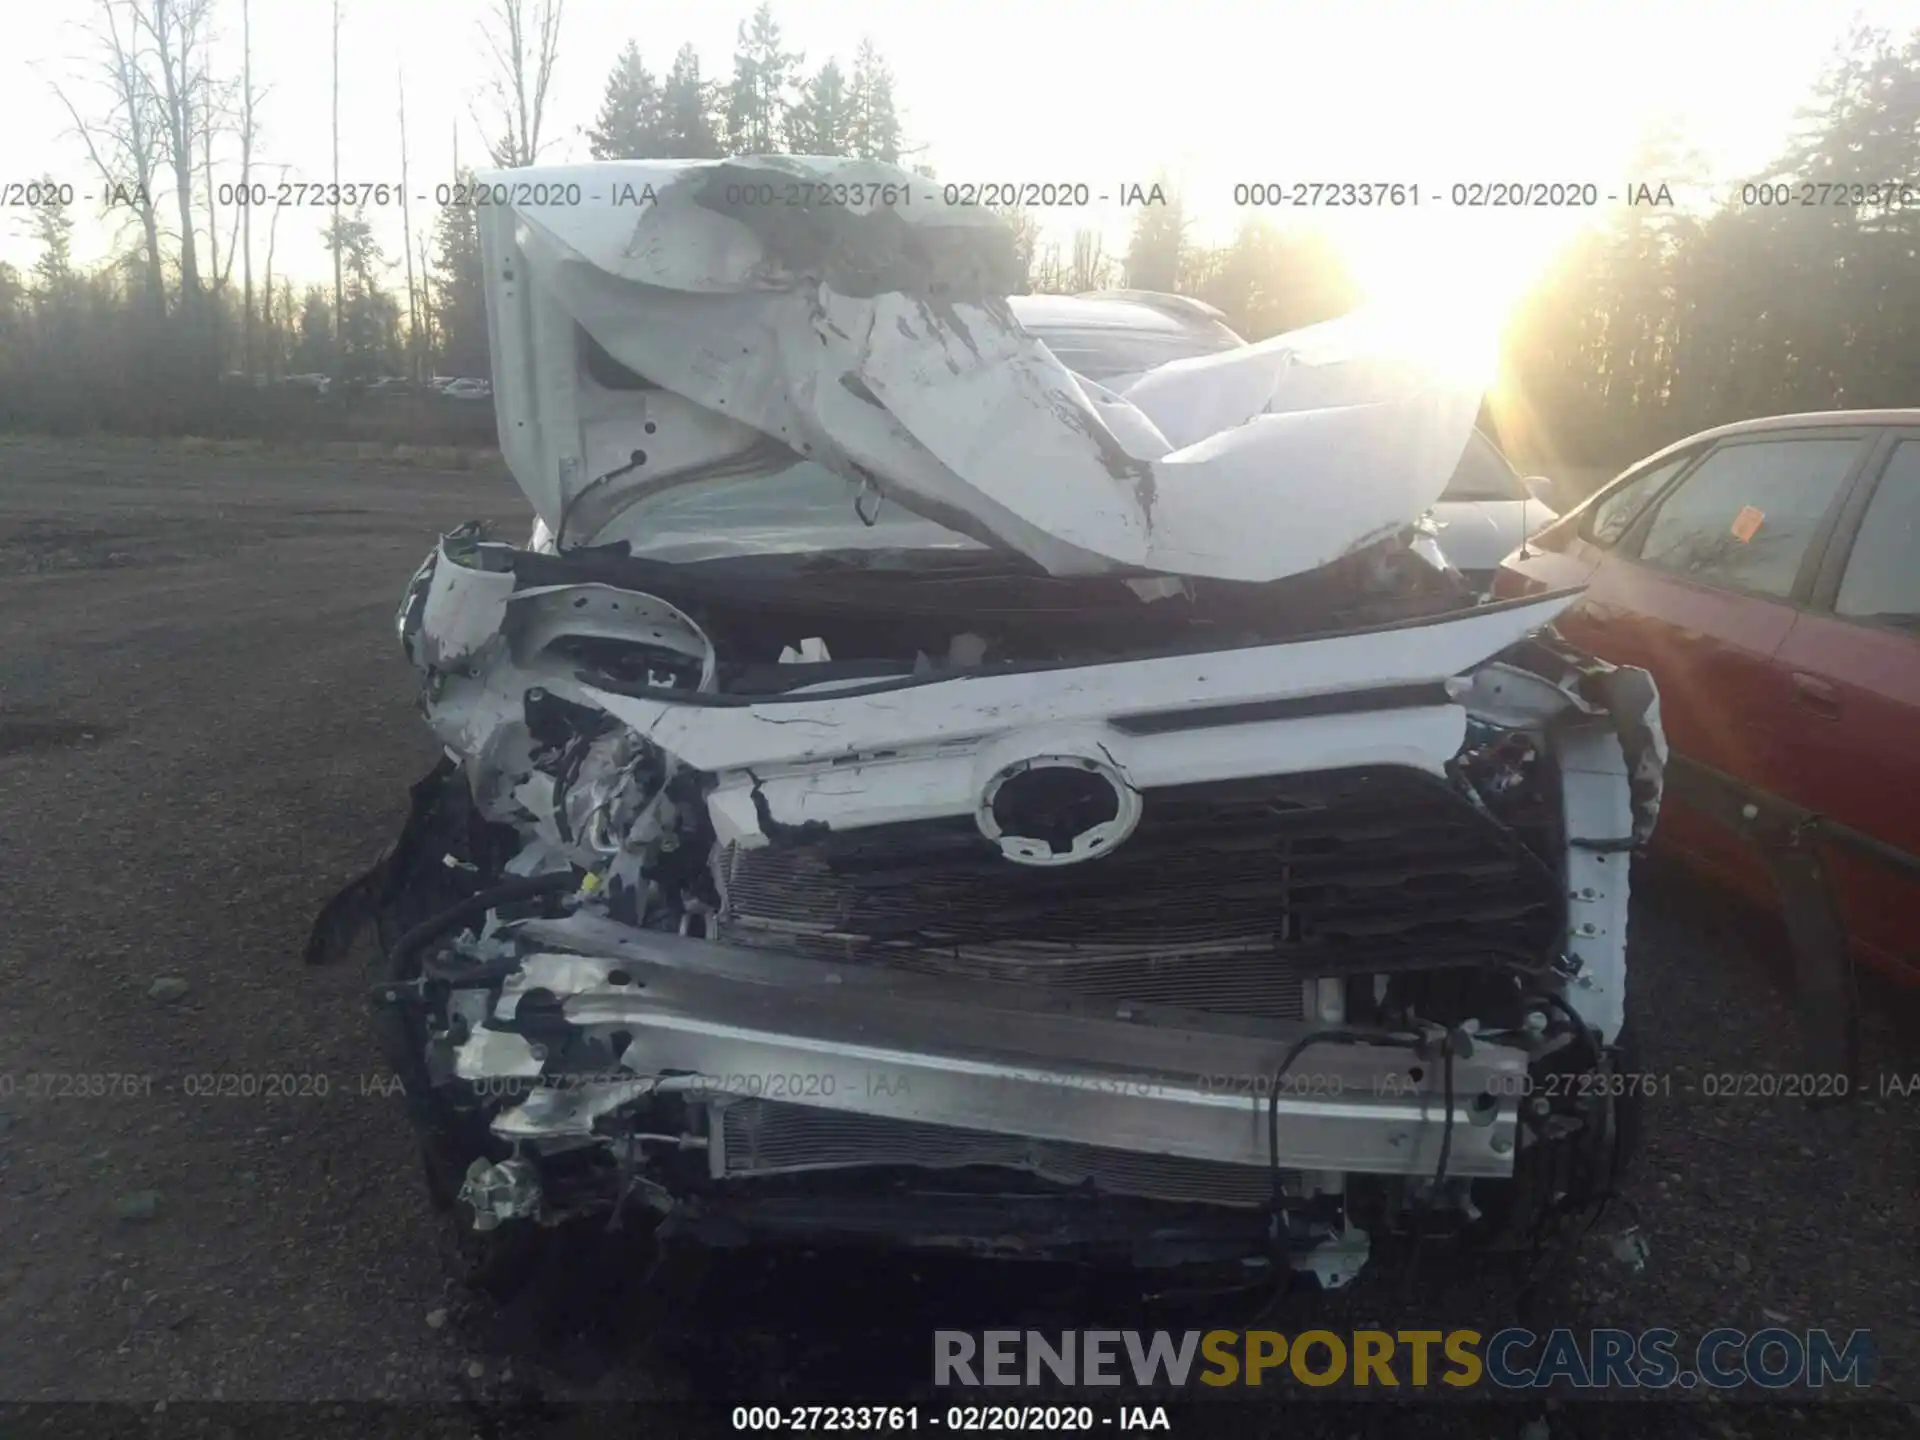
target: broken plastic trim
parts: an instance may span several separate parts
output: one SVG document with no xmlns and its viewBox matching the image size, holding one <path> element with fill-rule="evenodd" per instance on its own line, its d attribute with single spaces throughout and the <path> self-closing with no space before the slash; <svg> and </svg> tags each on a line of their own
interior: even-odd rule
<svg viewBox="0 0 1920 1440">
<path fill-rule="evenodd" d="M 709 691 L 693 692 L 630 684 L 591 672 L 575 671 L 576 680 L 613 694 L 698 708 L 748 708 L 859 698 L 937 685 L 1003 676 L 1100 669 L 1104 665 L 1123 665 L 1264 647 L 1207 645 L 1142 650 L 1117 660 L 1092 664 L 1079 660 L 977 666 L 961 673 L 935 672 L 836 688 L 740 695 Z M 1358 627 L 1291 634 L 1269 645 L 1290 646 L 1427 628 L 1539 607 L 1543 615 L 1552 615 L 1584 591 L 1567 589 Z M 1412 698 L 1412 687 L 1390 686 L 1372 690 L 1358 689 L 1288 702 L 1301 704 L 1298 715 L 1344 713 L 1361 710 L 1404 708 L 1424 703 Z M 1138 734 L 1160 733 L 1161 713 L 1113 717 L 1111 724 Z M 1386 704 L 1346 704 L 1346 696 L 1388 695 Z M 1207 713 L 1205 706 L 1164 713 L 1164 719 Z M 1285 714 L 1247 718 L 1289 718 Z M 1311 708 L 1322 700 L 1331 708 Z M 1237 723 L 1218 719 L 1215 724 Z"/>
</svg>

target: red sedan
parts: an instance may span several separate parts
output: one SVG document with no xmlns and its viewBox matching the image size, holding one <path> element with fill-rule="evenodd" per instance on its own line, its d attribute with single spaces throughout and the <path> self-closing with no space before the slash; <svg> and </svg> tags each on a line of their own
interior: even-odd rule
<svg viewBox="0 0 1920 1440">
<path fill-rule="evenodd" d="M 1920 981 L 1920 409 L 1797 414 L 1727 425 L 1681 441 L 1638 464 L 1509 556 L 1495 582 L 1497 597 L 1584 586 L 1586 595 L 1560 622 L 1567 636 L 1613 662 L 1646 667 L 1656 676 L 1675 762 L 1655 844 L 1761 902 L 1785 910 L 1807 982 L 1808 944 L 1838 921 L 1859 958 L 1907 981 Z M 1831 975 L 1811 981 L 1822 989 L 1843 983 Z"/>
</svg>

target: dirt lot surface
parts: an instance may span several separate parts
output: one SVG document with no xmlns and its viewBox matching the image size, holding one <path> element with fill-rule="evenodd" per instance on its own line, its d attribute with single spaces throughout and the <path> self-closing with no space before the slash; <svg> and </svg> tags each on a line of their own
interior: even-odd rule
<svg viewBox="0 0 1920 1440">
<path fill-rule="evenodd" d="M 887 1398 L 924 1379 L 932 1327 L 1018 1323 L 1061 1301 L 1058 1279 L 961 1268 L 724 1257 L 676 1290 L 669 1323 L 641 1324 L 638 1280 L 589 1261 L 570 1274 L 598 1305 L 493 1307 L 452 1280 L 442 1221 L 427 1207 L 401 1105 L 382 1086 L 354 966 L 306 970 L 297 955 L 314 910 L 392 836 L 410 783 L 433 759 L 390 622 L 401 588 L 439 530 L 476 514 L 524 527 L 521 497 L 497 474 L 196 454 L 177 448 L 0 441 L 0 844 L 6 901 L 0 956 L 0 1400 L 313 1402 L 788 1397 Z M 1920 1101 L 1881 1088 L 1920 1069 L 1888 1006 L 1870 1013 L 1865 1102 L 1825 1115 L 1783 1098 L 1708 1098 L 1706 1077 L 1795 1070 L 1796 1035 L 1763 929 L 1669 881 L 1636 894 L 1630 1007 L 1658 1093 L 1632 1198 L 1651 1254 L 1638 1273 L 1613 1255 L 1629 1212 L 1614 1211 L 1535 1301 L 1533 1324 L 1671 1326 L 1690 1339 L 1715 1326 L 1871 1329 L 1879 1356 L 1877 1396 L 1901 1403 L 1798 1408 L 1705 1403 L 1556 1412 L 1551 1433 L 1840 1433 L 1899 1433 L 1920 1397 Z M 1516 1288 L 1505 1276 L 1459 1276 L 1435 1255 L 1412 1302 L 1386 1273 L 1319 1307 L 1291 1302 L 1269 1324 L 1510 1324 Z M 1292 1418 L 1288 1433 L 1519 1432 L 1529 1412 L 1510 1404 L 1496 1417 Z M 1123 1318 L 1109 1296 L 1052 1326 Z M 1214 1310 L 1199 1325 L 1245 1323 Z"/>
</svg>

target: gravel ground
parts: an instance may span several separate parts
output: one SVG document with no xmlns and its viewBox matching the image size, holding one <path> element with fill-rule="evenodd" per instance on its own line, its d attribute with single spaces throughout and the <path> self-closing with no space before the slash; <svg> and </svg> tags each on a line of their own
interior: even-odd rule
<svg viewBox="0 0 1920 1440">
<path fill-rule="evenodd" d="M 969 1268 L 727 1258 L 648 1290 L 591 1256 L 561 1272 L 593 1305 L 493 1307 L 454 1282 L 442 1223 L 427 1207 L 398 1100 L 382 1091 L 353 965 L 309 972 L 296 959 L 312 913 L 394 833 L 409 784 L 433 758 L 389 624 L 401 587 L 438 530 L 476 514 L 524 525 L 521 499 L 498 474 L 199 454 L 176 447 L 0 441 L 0 836 L 8 925 L 0 953 L 0 1402 L 115 1401 L 208 1419 L 200 1401 L 309 1402 L 268 1415 L 277 1428 L 403 1426 L 501 1434 L 493 1400 L 515 1401 L 515 1425 L 554 1434 L 579 1415 L 544 1418 L 530 1403 L 815 1395 L 879 1399 L 924 1376 L 928 1329 L 1043 1314 L 1087 1325 L 1133 1313 L 1116 1290 L 1062 1292 L 1060 1277 Z M 1666 876 L 1636 894 L 1630 1008 L 1650 1073 L 1665 1077 L 1631 1193 L 1652 1257 L 1637 1274 L 1611 1254 L 1627 1211 L 1609 1217 L 1528 1313 L 1544 1325 L 1867 1327 L 1880 1355 L 1877 1405 L 1615 1405 L 1549 1416 L 1552 1434 L 1901 1433 L 1920 1418 L 1920 1189 L 1915 1182 L 1920 1099 L 1885 1093 L 1825 1116 L 1785 1100 L 1707 1098 L 1702 1076 L 1794 1070 L 1797 1042 L 1770 929 Z M 1267 1323 L 1509 1324 L 1517 1299 L 1510 1276 L 1458 1273 L 1434 1256 L 1410 1305 L 1396 1275 L 1377 1274 L 1318 1310 L 1293 1301 Z M 1869 1012 L 1867 1075 L 1920 1075 L 1911 1022 L 1890 1002 Z M 1405 1433 L 1404 1411 L 1291 1408 L 1290 1433 Z M 1530 1411 L 1423 1410 L 1429 1433 L 1517 1434 Z M 246 1074 L 292 1094 L 196 1095 L 194 1076 Z M 374 1400 L 454 1407 L 429 1413 L 311 1405 Z M 133 1410 L 85 1411 L 104 1429 Z"/>
</svg>

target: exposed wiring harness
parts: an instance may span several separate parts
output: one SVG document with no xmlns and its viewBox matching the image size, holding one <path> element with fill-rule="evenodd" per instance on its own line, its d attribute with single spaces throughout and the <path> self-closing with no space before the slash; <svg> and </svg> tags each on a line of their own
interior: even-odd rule
<svg viewBox="0 0 1920 1440">
<path fill-rule="evenodd" d="M 480 918 L 497 907 L 545 896 L 568 893 L 578 889 L 579 881 L 571 870 L 511 878 L 470 895 L 414 926 L 399 936 L 389 949 L 391 973 L 400 975 L 414 952 L 455 927 Z"/>
<path fill-rule="evenodd" d="M 1615 1202 L 1625 1207 L 1633 1219 L 1628 1234 L 1640 1228 L 1638 1206 L 1614 1188 L 1625 1162 L 1626 1135 L 1616 1110 L 1603 1184 L 1549 1198 L 1537 1208 L 1529 1228 L 1527 1269 L 1516 1299 L 1516 1309 L 1524 1320 L 1533 1295 L 1557 1265 L 1565 1262 L 1595 1229 Z M 1521 993 L 1522 1004 L 1533 1000 L 1559 1011 L 1585 1050 L 1592 1070 L 1606 1070 L 1610 1054 L 1599 1030 L 1587 1022 L 1577 1008 L 1553 987 L 1537 984 Z M 1552 1254 L 1543 1254 L 1549 1228 L 1560 1217 L 1591 1208 L 1587 1223 Z M 1506 961 L 1500 967 L 1524 980 L 1541 981 L 1553 975 L 1550 971 Z"/>
<path fill-rule="evenodd" d="M 1267 1100 L 1267 1121 L 1271 1193 L 1272 1235 L 1276 1280 L 1275 1300 L 1284 1286 L 1289 1257 L 1285 1254 L 1284 1191 L 1280 1159 L 1279 1124 L 1279 1101 L 1282 1081 L 1303 1053 L 1316 1044 L 1341 1042 L 1397 1046 L 1417 1052 L 1424 1041 L 1422 1036 L 1382 1029 L 1338 1026 L 1317 1029 L 1299 1037 L 1287 1050 L 1271 1076 Z M 1443 1141 L 1442 1162 L 1444 1166 L 1447 1141 Z M 1451 1103 L 1446 1116 L 1451 1121 Z M 1452 1130 L 1448 1123 L 1448 1141 Z"/>
<path fill-rule="evenodd" d="M 1299 1037 L 1289 1048 L 1272 1074 L 1268 1096 L 1268 1112 L 1269 1170 L 1273 1188 L 1273 1203 L 1278 1211 L 1282 1193 L 1278 1118 L 1281 1082 L 1304 1052 L 1316 1044 L 1338 1042 L 1394 1045 L 1416 1050 L 1421 1042 L 1420 1037 L 1395 1031 L 1340 1026 L 1317 1029 Z"/>
<path fill-rule="evenodd" d="M 1279 1104 L 1282 1082 L 1306 1051 L 1317 1044 L 1338 1042 L 1398 1046 L 1420 1055 L 1436 1055 L 1441 1075 L 1442 1130 L 1437 1161 L 1415 1224 L 1404 1276 L 1404 1287 L 1410 1295 L 1416 1282 L 1419 1263 L 1451 1166 L 1456 1103 L 1455 1058 L 1472 1054 L 1473 1036 L 1458 1028 L 1430 1024 L 1419 1033 L 1377 1028 L 1339 1026 L 1317 1029 L 1299 1037 L 1289 1047 L 1272 1073 L 1267 1100 L 1268 1155 L 1276 1249 L 1284 1242 L 1284 1197 L 1279 1130 Z M 1624 1137 L 1616 1128 L 1604 1189 L 1582 1196 L 1576 1205 L 1547 1204 L 1536 1215 L 1531 1242 L 1532 1254 L 1526 1286 L 1532 1286 L 1547 1222 L 1563 1210 L 1595 1206 L 1593 1217 L 1578 1239 L 1591 1232 L 1616 1194 L 1612 1185 L 1619 1168 Z M 1572 1003 L 1546 986 L 1528 987 L 1519 997 L 1524 1004 L 1536 1001 L 1559 1012 L 1595 1068 L 1605 1068 L 1608 1049 Z M 1526 981 L 1547 979 L 1548 971 L 1508 961 L 1500 967 Z"/>
<path fill-rule="evenodd" d="M 1442 1074 L 1443 1128 L 1436 1168 L 1417 1220 L 1404 1277 L 1404 1292 L 1411 1299 L 1421 1252 L 1439 1196 L 1445 1184 L 1450 1157 L 1454 1118 L 1454 1076 L 1455 1032 L 1450 1030 L 1441 1035 L 1439 1045 Z"/>
<path fill-rule="evenodd" d="M 564 540 L 569 520 L 577 504 L 587 496 L 609 482 L 632 472 L 646 463 L 647 457 L 645 450 L 635 448 L 630 453 L 628 461 L 595 478 L 563 504 L 553 538 L 553 544 L 556 554 L 564 549 Z"/>
</svg>

